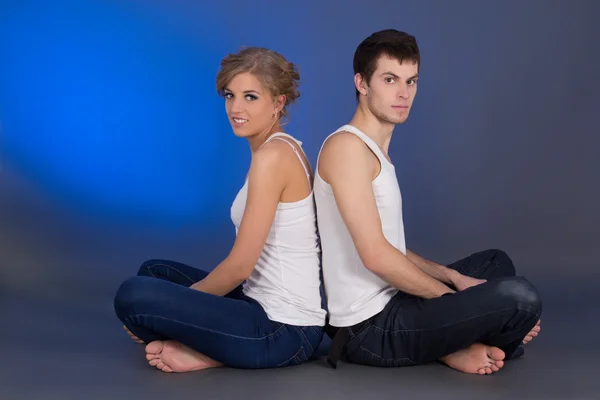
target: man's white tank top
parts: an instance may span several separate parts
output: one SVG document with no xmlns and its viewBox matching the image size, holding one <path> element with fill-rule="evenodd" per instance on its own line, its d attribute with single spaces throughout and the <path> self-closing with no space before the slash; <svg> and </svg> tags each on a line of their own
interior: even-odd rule
<svg viewBox="0 0 600 400">
<path fill-rule="evenodd" d="M 317 161 L 314 189 L 317 208 L 317 217 L 322 249 L 322 267 L 329 314 L 329 324 L 338 327 L 352 326 L 380 312 L 398 290 L 367 269 L 362 262 L 347 228 L 339 212 L 332 189 L 319 175 Z M 326 139 L 341 131 L 352 133 L 361 139 L 377 157 L 381 166 L 381 171 L 372 182 L 372 186 L 382 226 L 384 236 L 390 244 L 406 255 L 406 250 L 402 210 L 402 202 L 401 193 L 394 167 L 387 159 L 377 144 L 363 132 L 351 125 L 343 125 Z"/>
<path fill-rule="evenodd" d="M 314 198 L 309 171 L 291 141 L 301 146 L 301 142 L 287 134 L 278 132 L 269 137 L 265 143 L 275 139 L 284 141 L 293 149 L 304 168 L 311 191 L 308 197 L 298 201 L 278 204 L 272 226 L 256 265 L 243 287 L 244 294 L 256 300 L 264 309 L 270 320 L 297 326 L 324 326 L 326 311 L 321 308 L 320 281 L 320 248 L 317 231 Z M 231 207 L 231 218 L 238 232 L 244 212 L 248 193 L 248 179 L 238 193 Z"/>
</svg>

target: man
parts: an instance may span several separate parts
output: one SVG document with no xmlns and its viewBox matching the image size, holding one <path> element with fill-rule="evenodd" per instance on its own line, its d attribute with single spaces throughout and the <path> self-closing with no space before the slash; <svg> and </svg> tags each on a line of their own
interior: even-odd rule
<svg viewBox="0 0 600 400">
<path fill-rule="evenodd" d="M 538 335 L 541 301 L 534 287 L 522 277 L 516 277 L 511 259 L 499 249 L 479 252 L 446 267 L 425 259 L 406 249 L 402 214 L 401 193 L 388 150 L 394 128 L 407 120 L 417 89 L 420 56 L 415 37 L 392 29 L 372 34 L 358 46 L 354 56 L 354 80 L 358 105 L 353 119 L 327 138 L 320 152 L 315 180 L 315 194 L 322 247 L 324 281 L 330 316 L 328 333 L 333 339 L 328 361 L 335 367 L 339 358 L 352 363 L 379 366 L 410 366 L 438 360 L 464 373 L 490 374 L 501 369 L 505 360 L 523 355 L 523 344 Z"/>
</svg>

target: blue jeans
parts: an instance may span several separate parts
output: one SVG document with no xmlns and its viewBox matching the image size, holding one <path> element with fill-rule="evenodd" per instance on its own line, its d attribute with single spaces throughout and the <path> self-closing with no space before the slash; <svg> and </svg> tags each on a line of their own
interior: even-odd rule
<svg viewBox="0 0 600 400">
<path fill-rule="evenodd" d="M 156 340 L 176 340 L 215 360 L 231 367 L 252 369 L 290 366 L 307 361 L 317 350 L 323 334 L 323 326 L 297 326 L 271 321 L 259 303 L 244 295 L 241 285 L 225 296 L 217 296 L 188 288 L 193 284 L 207 276 L 207 272 L 179 263 L 163 260 L 149 260 L 142 265 L 136 277 L 129 278 L 121 284 L 114 300 L 114 306 L 117 316 L 132 333 L 146 343 Z"/>
</svg>

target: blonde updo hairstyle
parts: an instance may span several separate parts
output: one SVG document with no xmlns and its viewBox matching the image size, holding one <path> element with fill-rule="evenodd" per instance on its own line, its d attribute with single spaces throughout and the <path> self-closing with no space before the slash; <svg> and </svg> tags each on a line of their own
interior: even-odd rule
<svg viewBox="0 0 600 400">
<path fill-rule="evenodd" d="M 255 47 L 247 47 L 241 49 L 237 54 L 229 54 L 223 58 L 220 64 L 220 69 L 216 78 L 216 86 L 218 94 L 223 97 L 225 96 L 225 88 L 234 77 L 241 73 L 252 73 L 270 93 L 275 100 L 280 95 L 285 95 L 285 103 L 279 114 L 279 118 L 286 117 L 288 113 L 287 107 L 297 99 L 300 95 L 298 88 L 300 76 L 296 66 L 292 63 L 287 61 L 282 55 L 276 52 L 265 48 Z"/>
</svg>

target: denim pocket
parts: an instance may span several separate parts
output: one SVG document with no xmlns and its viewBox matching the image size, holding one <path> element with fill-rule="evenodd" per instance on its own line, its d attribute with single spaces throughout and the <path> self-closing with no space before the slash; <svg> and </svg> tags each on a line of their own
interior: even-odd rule
<svg viewBox="0 0 600 400">
<path fill-rule="evenodd" d="M 276 366 L 277 367 L 286 367 L 300 364 L 308 360 L 307 359 L 306 353 L 304 349 L 304 346 L 301 346 L 297 352 L 292 357 L 281 363 Z"/>
<path fill-rule="evenodd" d="M 316 326 L 305 326 L 301 327 L 297 327 L 298 333 L 302 336 L 303 344 L 307 358 L 311 358 L 317 351 L 322 340 L 323 336 L 323 328 Z"/>
</svg>

